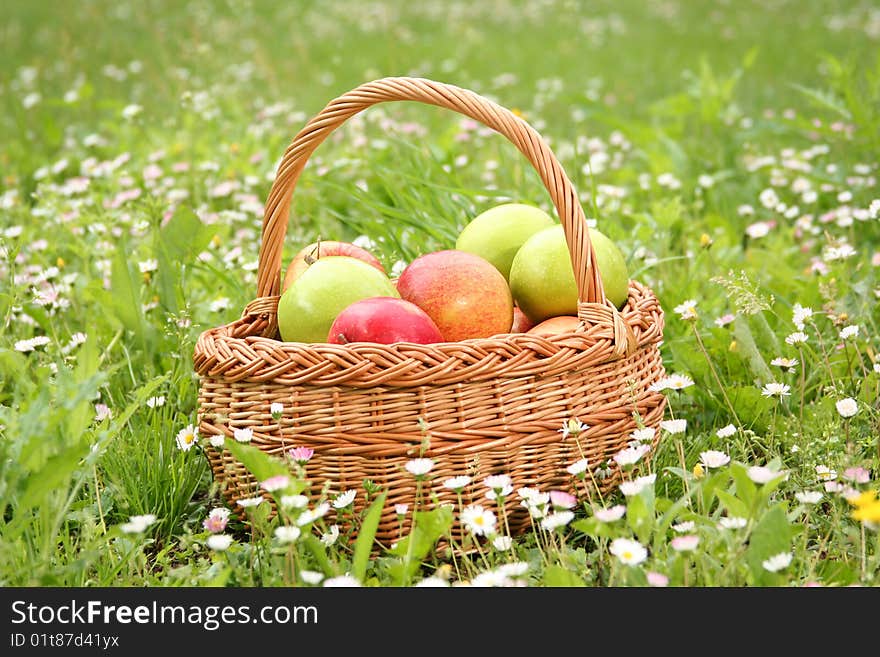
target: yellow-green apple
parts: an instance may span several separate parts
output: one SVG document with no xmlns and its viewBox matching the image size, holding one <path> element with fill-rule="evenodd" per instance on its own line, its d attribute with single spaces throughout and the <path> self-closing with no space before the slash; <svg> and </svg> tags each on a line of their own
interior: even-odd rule
<svg viewBox="0 0 880 657">
<path fill-rule="evenodd" d="M 348 306 L 337 316 L 330 329 L 327 342 L 337 344 L 346 344 L 354 342 L 369 342 L 387 344 L 406 342 L 421 344 L 441 343 L 444 339 L 435 323 L 424 311 L 414 304 L 403 299 L 391 297 L 372 297 L 357 301 Z"/>
<path fill-rule="evenodd" d="M 477 216 L 461 231 L 456 242 L 455 249 L 479 255 L 490 262 L 508 279 L 511 265 L 516 253 L 525 241 L 535 233 L 554 224 L 554 220 L 545 212 L 539 208 L 521 203 L 507 203 L 490 208 Z"/>
<path fill-rule="evenodd" d="M 399 278 L 397 288 L 401 297 L 417 305 L 428 314 L 435 323 L 446 341 L 457 341 L 472 338 L 482 338 L 509 332 L 513 318 L 513 303 L 510 290 L 505 279 L 496 268 L 484 259 L 476 255 L 456 250 L 444 250 L 420 256 L 406 267 Z"/>
<path fill-rule="evenodd" d="M 347 256 L 324 256 L 308 267 L 281 296 L 278 307 L 278 325 L 282 340 L 290 342 L 316 343 L 326 341 L 331 326 L 340 312 L 356 301 L 370 297 L 381 296 L 400 297 L 386 274 L 359 259 Z"/>
<path fill-rule="evenodd" d="M 368 251 L 349 242 L 333 241 L 317 241 L 301 249 L 289 263 L 281 289 L 282 295 L 292 283 L 297 278 L 319 259 L 330 256 L 345 256 L 357 258 L 374 267 L 381 272 L 386 273 L 380 261 Z"/>
<path fill-rule="evenodd" d="M 562 226 L 553 226 L 535 234 L 526 241 L 517 253 L 512 264 L 510 274 L 510 287 L 517 304 L 533 322 L 538 323 L 550 317 L 577 314 L 577 287 Z M 625 259 L 619 248 L 608 238 L 597 230 L 591 228 L 589 233 L 607 299 L 619 308 L 627 301 L 629 285 L 629 276 Z"/>
</svg>

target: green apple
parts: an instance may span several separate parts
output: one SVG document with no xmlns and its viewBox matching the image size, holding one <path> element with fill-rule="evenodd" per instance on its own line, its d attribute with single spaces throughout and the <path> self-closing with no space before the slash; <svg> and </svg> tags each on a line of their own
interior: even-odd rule
<svg viewBox="0 0 880 657">
<path fill-rule="evenodd" d="M 331 326 L 340 312 L 353 303 L 362 299 L 379 296 L 400 298 L 399 294 L 390 279 L 381 271 L 361 260 L 350 256 L 326 256 L 316 261 L 301 274 L 280 297 L 278 308 L 278 325 L 282 340 L 289 342 L 317 343 L 326 341 Z"/>
<path fill-rule="evenodd" d="M 511 265 L 515 255 L 524 242 L 535 233 L 553 225 L 554 221 L 549 215 L 539 208 L 519 203 L 509 203 L 497 206 L 485 211 L 473 219 L 461 232 L 456 242 L 456 250 L 464 251 L 480 256 L 491 263 L 508 280 Z"/>
<path fill-rule="evenodd" d="M 567 315 L 577 315 L 577 287 L 562 225 L 545 229 L 535 234 L 526 241 L 515 255 L 510 272 L 510 284 L 513 297 L 520 308 L 532 322 L 537 323 L 551 317 Z M 622 307 L 628 297 L 629 277 L 625 259 L 619 248 L 602 233 L 591 228 L 589 233 L 607 298 L 618 308 Z"/>
</svg>

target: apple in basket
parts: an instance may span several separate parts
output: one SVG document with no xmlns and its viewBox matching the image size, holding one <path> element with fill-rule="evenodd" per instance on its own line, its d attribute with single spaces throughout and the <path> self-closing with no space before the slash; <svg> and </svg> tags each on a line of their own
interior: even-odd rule
<svg viewBox="0 0 880 657">
<path fill-rule="evenodd" d="M 391 297 L 373 297 L 357 301 L 347 307 L 337 316 L 330 329 L 327 342 L 337 344 L 345 344 L 353 342 L 370 342 L 386 344 L 405 342 L 421 344 L 429 344 L 443 341 L 443 337 L 433 320 L 422 310 L 414 304 L 402 299 Z"/>
<path fill-rule="evenodd" d="M 554 225 L 553 219 L 540 208 L 520 203 L 507 203 L 490 208 L 478 215 L 461 231 L 456 242 L 456 249 L 481 256 L 492 264 L 508 279 L 511 265 L 518 250 L 527 239 L 537 232 Z"/>
<path fill-rule="evenodd" d="M 352 243 L 337 241 L 323 241 L 319 240 L 301 249 L 290 262 L 281 289 L 282 293 L 287 290 L 293 282 L 313 264 L 321 258 L 331 256 L 347 256 L 359 259 L 374 267 L 381 272 L 386 273 L 380 261 L 368 251 Z"/>
<path fill-rule="evenodd" d="M 513 311 L 513 321 L 510 329 L 510 333 L 524 333 L 529 331 L 534 325 L 516 304 Z"/>
<path fill-rule="evenodd" d="M 559 225 L 545 229 L 531 236 L 521 247 L 514 258 L 510 273 L 510 287 L 517 304 L 533 322 L 538 323 L 548 318 L 567 315 L 577 316 L 577 287 L 563 228 Z M 628 299 L 629 277 L 626 261 L 620 249 L 608 238 L 598 230 L 590 229 L 589 234 L 595 253 L 606 296 L 619 310 Z"/>
<path fill-rule="evenodd" d="M 546 337 L 550 337 L 557 334 L 574 332 L 577 328 L 580 322 L 577 316 L 559 316 L 557 317 L 552 317 L 541 322 L 527 331 L 528 334 Z"/>
<path fill-rule="evenodd" d="M 339 313 L 356 301 L 371 297 L 382 296 L 399 297 L 397 290 L 385 274 L 362 260 L 347 256 L 324 256 L 308 267 L 281 296 L 278 306 L 278 325 L 282 340 L 290 342 L 318 343 L 326 341 L 331 326 Z"/>
<path fill-rule="evenodd" d="M 444 250 L 420 256 L 407 266 L 399 277 L 397 288 L 402 298 L 415 304 L 427 313 L 438 327 L 445 341 L 453 342 L 473 338 L 482 338 L 509 332 L 513 319 L 513 303 L 510 290 L 504 276 L 483 257 L 457 250 Z"/>
</svg>

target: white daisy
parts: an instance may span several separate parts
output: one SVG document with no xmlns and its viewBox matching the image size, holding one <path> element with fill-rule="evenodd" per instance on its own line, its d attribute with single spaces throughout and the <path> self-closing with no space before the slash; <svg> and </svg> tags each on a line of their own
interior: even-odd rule
<svg viewBox="0 0 880 657">
<path fill-rule="evenodd" d="M 791 564 L 793 557 L 791 552 L 777 554 L 761 562 L 764 569 L 770 572 L 777 572 L 786 568 Z"/>
<path fill-rule="evenodd" d="M 416 587 L 448 587 L 450 586 L 448 581 L 440 577 L 434 576 L 429 576 L 431 577 L 424 578 L 417 582 L 412 586 Z"/>
<path fill-rule="evenodd" d="M 785 396 L 790 396 L 790 385 L 780 383 L 772 382 L 763 386 L 761 390 L 761 394 L 766 397 L 777 396 L 781 398 Z"/>
<path fill-rule="evenodd" d="M 299 527 L 286 525 L 282 525 L 275 528 L 274 535 L 281 543 L 285 544 L 294 542 L 301 536 L 301 531 Z"/>
<path fill-rule="evenodd" d="M 785 342 L 790 345 L 793 345 L 805 343 L 808 341 L 808 337 L 803 331 L 797 331 L 790 334 L 785 338 Z"/>
<path fill-rule="evenodd" d="M 716 435 L 720 438 L 727 438 L 733 436 L 736 432 L 736 428 L 733 424 L 729 424 L 720 428 L 716 431 Z"/>
<path fill-rule="evenodd" d="M 319 519 L 326 515 L 330 508 L 329 504 L 325 502 L 322 502 L 313 509 L 308 509 L 300 514 L 296 522 L 298 526 L 303 526 Z"/>
<path fill-rule="evenodd" d="M 765 484 L 782 476 L 787 476 L 787 471 L 776 471 L 764 466 L 752 466 L 748 468 L 747 473 L 750 479 L 757 484 Z"/>
<path fill-rule="evenodd" d="M 304 495 L 285 495 L 280 497 L 279 503 L 284 508 L 302 509 L 308 504 L 308 497 Z"/>
<path fill-rule="evenodd" d="M 148 527 L 156 522 L 156 516 L 152 514 L 140 515 L 130 516 L 129 521 L 120 525 L 120 530 L 124 533 L 143 533 Z"/>
<path fill-rule="evenodd" d="M 630 433 L 630 437 L 637 442 L 648 443 L 652 442 L 656 432 L 653 427 L 646 427 L 644 428 L 637 429 Z"/>
<path fill-rule="evenodd" d="M 840 416 L 847 419 L 852 417 L 858 413 L 858 404 L 853 398 L 846 398 L 836 402 L 835 406 Z"/>
<path fill-rule="evenodd" d="M 715 450 L 708 450 L 700 453 L 701 462 L 708 468 L 719 468 L 727 465 L 730 461 L 730 456 L 723 452 Z"/>
<path fill-rule="evenodd" d="M 628 497 L 640 494 L 646 487 L 654 484 L 656 477 L 655 473 L 647 476 L 639 477 L 632 481 L 628 481 L 622 482 L 618 487 L 623 495 Z"/>
<path fill-rule="evenodd" d="M 507 488 L 512 490 L 512 479 L 507 475 L 502 474 L 500 475 L 492 475 L 485 478 L 483 483 L 488 488 L 497 492 Z"/>
<path fill-rule="evenodd" d="M 198 442 L 198 431 L 191 423 L 177 433 L 176 440 L 177 446 L 183 451 L 188 451 Z"/>
<path fill-rule="evenodd" d="M 431 471 L 434 465 L 433 459 L 425 458 L 418 458 L 408 461 L 405 465 L 405 469 L 414 476 L 419 477 L 426 475 Z"/>
<path fill-rule="evenodd" d="M 634 465 L 641 460 L 644 455 L 650 451 L 650 447 L 647 445 L 639 445 L 637 446 L 624 448 L 613 457 L 614 461 L 621 467 L 626 467 Z"/>
<path fill-rule="evenodd" d="M 323 585 L 325 587 L 361 587 L 362 585 L 358 579 L 349 575 L 340 576 L 331 578 L 324 580 Z"/>
<path fill-rule="evenodd" d="M 480 505 L 469 505 L 462 510 L 461 515 L 461 521 L 468 531 L 477 536 L 493 534 L 496 522 L 495 514 L 492 511 L 485 509 Z"/>
<path fill-rule="evenodd" d="M 517 490 L 518 496 L 524 501 L 532 501 L 542 493 L 538 489 L 529 487 L 522 487 Z M 549 499 L 549 493 L 548 495 L 548 501 Z"/>
<path fill-rule="evenodd" d="M 513 541 L 512 537 L 504 535 L 499 535 L 494 538 L 492 542 L 493 547 L 497 550 L 502 551 L 507 551 L 511 549 L 513 545 Z"/>
<path fill-rule="evenodd" d="M 793 307 L 793 323 L 799 330 L 803 330 L 804 325 L 813 315 L 813 311 L 811 308 L 802 306 L 797 302 Z"/>
<path fill-rule="evenodd" d="M 686 300 L 674 308 L 674 312 L 679 313 L 680 319 L 685 320 L 697 319 L 697 314 L 696 310 L 697 302 L 694 300 Z"/>
<path fill-rule="evenodd" d="M 470 476 L 464 475 L 460 475 L 448 479 L 444 481 L 444 487 L 454 490 L 459 491 L 463 490 L 472 480 Z"/>
<path fill-rule="evenodd" d="M 695 550 L 699 543 L 699 537 L 695 535 L 684 535 L 673 538 L 670 544 L 673 549 L 680 552 Z"/>
<path fill-rule="evenodd" d="M 594 517 L 601 522 L 613 522 L 622 518 L 626 511 L 626 507 L 622 505 L 616 505 L 612 507 L 597 509 L 594 512 Z"/>
<path fill-rule="evenodd" d="M 328 547 L 334 545 L 338 539 L 340 533 L 339 526 L 334 524 L 329 527 L 328 532 L 322 534 L 320 538 L 321 543 Z"/>
<path fill-rule="evenodd" d="M 821 491 L 804 491 L 795 493 L 795 497 L 800 503 L 805 504 L 817 504 L 821 500 L 823 496 Z"/>
<path fill-rule="evenodd" d="M 350 489 L 338 495 L 333 501 L 333 507 L 338 510 L 344 509 L 352 504 L 356 496 L 356 490 Z"/>
<path fill-rule="evenodd" d="M 574 476 L 579 476 L 585 474 L 589 466 L 588 458 L 583 458 L 568 466 L 566 469 L 568 473 Z"/>
<path fill-rule="evenodd" d="M 233 539 L 230 535 L 224 534 L 213 534 L 206 539 L 205 544 L 212 550 L 220 552 L 227 550 L 231 546 Z"/>
<path fill-rule="evenodd" d="M 627 565 L 637 565 L 643 562 L 647 557 L 647 549 L 637 541 L 623 538 L 617 538 L 611 544 L 609 551 L 623 563 Z"/>
<path fill-rule="evenodd" d="M 820 481 L 829 481 L 833 480 L 837 478 L 837 472 L 831 469 L 824 465 L 818 465 L 815 467 L 815 471 Z"/>
<path fill-rule="evenodd" d="M 245 428 L 233 428 L 233 436 L 236 441 L 242 443 L 248 443 L 252 440 L 253 436 L 253 429 L 249 427 Z"/>
<path fill-rule="evenodd" d="M 718 525 L 720 528 L 732 530 L 745 528 L 747 524 L 747 519 L 740 517 L 722 517 L 719 521 Z"/>
<path fill-rule="evenodd" d="M 320 583 L 324 578 L 324 574 L 316 571 L 306 570 L 301 570 L 299 574 L 302 580 L 307 584 L 312 585 L 316 585 Z"/>
<path fill-rule="evenodd" d="M 585 432 L 589 427 L 575 418 L 567 420 L 563 424 L 563 428 L 556 431 L 561 433 L 564 440 L 570 435 L 578 436 L 581 433 Z"/>
<path fill-rule="evenodd" d="M 552 513 L 543 518 L 541 524 L 542 528 L 548 531 L 552 531 L 560 527 L 563 527 L 573 520 L 574 516 L 574 513 L 570 511 L 562 511 Z"/>
<path fill-rule="evenodd" d="M 694 381 L 689 377 L 685 375 L 676 373 L 666 378 L 666 388 L 676 390 L 681 390 L 694 385 Z"/>
<path fill-rule="evenodd" d="M 270 477 L 260 483 L 260 487 L 267 492 L 275 492 L 287 488 L 290 484 L 291 480 L 289 476 L 281 474 Z"/>
<path fill-rule="evenodd" d="M 687 426 L 687 420 L 683 419 L 677 419 L 673 420 L 660 421 L 660 428 L 671 434 L 685 433 Z"/>
</svg>

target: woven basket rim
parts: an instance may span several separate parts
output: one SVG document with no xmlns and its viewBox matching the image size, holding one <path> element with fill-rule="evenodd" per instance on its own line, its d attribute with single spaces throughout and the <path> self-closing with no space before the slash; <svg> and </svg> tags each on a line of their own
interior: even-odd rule
<svg viewBox="0 0 880 657">
<path fill-rule="evenodd" d="M 231 382 L 276 383 L 302 385 L 370 387 L 374 386 L 407 387 L 422 385 L 461 383 L 498 377 L 509 378 L 540 375 L 545 372 L 580 368 L 582 358 L 592 363 L 610 362 L 626 356 L 634 350 L 662 341 L 663 312 L 653 291 L 632 279 L 627 304 L 617 315 L 635 339 L 631 349 L 623 351 L 610 321 L 590 325 L 584 322 L 576 331 L 547 337 L 524 333 L 506 333 L 489 337 L 422 345 L 410 343 L 355 343 L 345 344 L 283 342 L 279 339 L 270 304 L 257 304 L 263 312 L 247 312 L 240 320 L 206 330 L 199 336 L 194 352 L 194 364 L 197 375 Z"/>
</svg>

